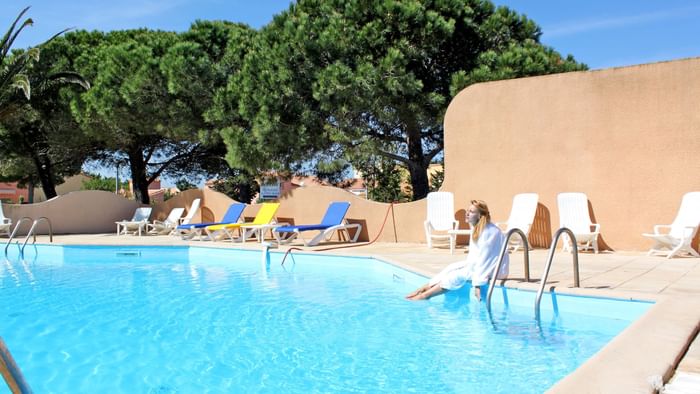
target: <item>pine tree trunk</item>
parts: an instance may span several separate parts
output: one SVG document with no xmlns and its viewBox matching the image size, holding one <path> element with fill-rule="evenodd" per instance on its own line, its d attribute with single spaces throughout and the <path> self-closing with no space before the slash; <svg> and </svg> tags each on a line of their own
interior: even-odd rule
<svg viewBox="0 0 700 394">
<path fill-rule="evenodd" d="M 426 197 L 429 191 L 429 183 L 427 173 L 428 164 L 426 163 L 422 143 L 420 126 L 415 121 L 412 115 L 406 114 L 407 122 L 406 133 L 407 137 L 408 155 L 409 162 L 408 167 L 412 189 L 412 199 L 415 201 Z"/>
<path fill-rule="evenodd" d="M 56 188 L 55 184 L 53 180 L 52 171 L 52 164 L 49 158 L 44 155 L 38 154 L 33 156 L 33 160 L 45 195 L 47 200 L 48 200 L 57 196 Z"/>
<path fill-rule="evenodd" d="M 146 165 L 140 148 L 132 148 L 127 152 L 129 159 L 129 163 L 131 172 L 134 195 L 134 199 L 144 204 L 150 204 L 150 197 L 148 193 L 148 183 L 146 169 Z"/>
</svg>

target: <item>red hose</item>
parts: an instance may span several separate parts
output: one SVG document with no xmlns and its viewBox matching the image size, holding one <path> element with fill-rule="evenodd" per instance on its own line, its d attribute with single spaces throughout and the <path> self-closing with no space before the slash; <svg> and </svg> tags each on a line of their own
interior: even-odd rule
<svg viewBox="0 0 700 394">
<path fill-rule="evenodd" d="M 372 243 L 376 242 L 382 233 L 388 218 L 390 212 L 394 211 L 393 210 L 394 203 L 392 202 L 388 208 L 384 219 L 379 231 L 373 240 L 367 243 L 358 244 L 356 243 L 348 245 L 337 246 L 319 249 L 311 250 L 317 252 L 355 247 L 371 245 Z M 283 265 L 288 255 L 294 250 L 304 251 L 304 249 L 297 247 L 290 247 L 285 253 L 282 260 L 281 265 Z"/>
</svg>

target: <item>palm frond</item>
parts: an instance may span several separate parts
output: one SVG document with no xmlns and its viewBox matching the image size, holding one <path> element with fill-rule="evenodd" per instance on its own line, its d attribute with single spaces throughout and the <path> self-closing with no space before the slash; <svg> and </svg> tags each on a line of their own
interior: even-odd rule
<svg viewBox="0 0 700 394">
<path fill-rule="evenodd" d="M 32 47 L 34 48 L 30 48 L 24 53 L 26 53 L 26 57 L 38 62 L 40 58 L 40 56 L 41 50 L 37 47 Z"/>
<path fill-rule="evenodd" d="M 39 47 L 44 45 L 48 43 L 61 35 L 69 31 L 74 29 L 74 27 L 68 27 L 70 28 L 66 28 L 59 32 L 55 34 L 50 38 L 42 43 L 38 45 Z"/>
<path fill-rule="evenodd" d="M 29 6 L 22 10 L 6 33 L 0 42 L 2 44 L 0 50 L 0 64 L 4 58 L 5 58 L 11 47 L 14 41 L 21 30 L 28 25 L 34 24 L 30 17 L 23 22 L 22 26 L 15 32 L 15 28 L 17 24 L 30 7 Z"/>
<path fill-rule="evenodd" d="M 23 74 L 17 74 L 13 76 L 12 87 L 22 90 L 26 98 L 29 100 L 31 96 L 31 86 L 29 80 L 27 76 Z"/>
<path fill-rule="evenodd" d="M 77 85 L 81 87 L 86 90 L 89 90 L 91 86 L 88 80 L 87 80 L 80 74 L 76 72 L 65 71 L 63 72 L 58 72 L 53 74 L 48 77 L 49 80 L 57 82 L 63 84 L 72 84 Z"/>
<path fill-rule="evenodd" d="M 36 81 L 32 82 L 33 95 L 36 97 L 41 97 L 54 89 L 58 89 L 67 85 L 76 85 L 86 90 L 90 89 L 90 83 L 78 73 L 72 72 L 57 72 L 46 77 L 38 82 Z"/>
</svg>

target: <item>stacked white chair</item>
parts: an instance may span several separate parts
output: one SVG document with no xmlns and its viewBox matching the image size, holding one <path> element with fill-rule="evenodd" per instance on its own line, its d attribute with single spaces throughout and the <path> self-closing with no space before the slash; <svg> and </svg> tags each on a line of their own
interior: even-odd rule
<svg viewBox="0 0 700 394">
<path fill-rule="evenodd" d="M 700 192 L 689 192 L 683 196 L 680 208 L 677 215 L 672 224 L 668 225 L 655 225 L 653 234 L 646 233 L 641 235 L 652 239 L 656 242 L 649 251 L 648 255 L 665 253 L 668 259 L 679 254 L 685 252 L 693 256 L 700 257 L 700 254 L 692 248 L 691 244 L 697 232 L 700 225 Z M 665 232 L 661 231 L 666 228 Z"/>
<path fill-rule="evenodd" d="M 505 228 L 504 232 L 507 232 L 514 228 L 521 230 L 527 238 L 534 220 L 538 204 L 539 197 L 537 193 L 522 193 L 514 196 L 509 218 L 506 223 L 496 223 L 500 226 Z M 523 241 L 519 236 L 515 235 L 509 239 L 509 247 L 516 251 L 523 246 Z"/>
<path fill-rule="evenodd" d="M 598 237 L 600 233 L 600 224 L 594 223 L 590 219 L 587 196 L 583 193 L 560 193 L 557 197 L 560 222 L 560 228 L 565 227 L 569 229 L 573 232 L 577 242 L 579 250 L 584 250 L 593 249 L 595 253 L 598 253 Z M 568 235 L 563 233 L 564 245 L 564 251 L 572 250 L 572 245 Z"/>
<path fill-rule="evenodd" d="M 0 202 L 0 233 L 6 233 L 9 238 L 10 234 L 10 230 L 12 222 L 10 218 L 5 217 L 2 208 L 2 202 Z"/>
<path fill-rule="evenodd" d="M 151 223 L 147 225 L 148 234 L 157 235 L 168 234 L 172 233 L 179 224 L 179 220 L 183 213 L 185 209 L 181 207 L 177 208 L 173 208 L 165 220 L 161 221 L 159 220 L 155 220 Z"/>
<path fill-rule="evenodd" d="M 451 236 L 447 231 L 457 229 L 459 223 L 454 216 L 454 198 L 452 192 L 433 192 L 428 194 L 427 199 L 427 217 L 424 222 L 424 226 L 428 248 L 433 248 L 433 240 L 450 240 Z"/>
<path fill-rule="evenodd" d="M 184 218 L 180 218 L 179 220 L 179 224 L 181 225 L 185 225 L 190 224 L 193 219 L 195 215 L 199 210 L 201 202 L 201 198 L 197 198 L 192 201 L 190 208 L 188 209 L 187 214 Z"/>
</svg>

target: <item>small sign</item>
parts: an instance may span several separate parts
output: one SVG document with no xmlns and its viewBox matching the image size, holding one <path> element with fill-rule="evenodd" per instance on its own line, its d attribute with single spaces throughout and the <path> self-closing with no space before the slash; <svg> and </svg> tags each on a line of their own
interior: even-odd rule
<svg viewBox="0 0 700 394">
<path fill-rule="evenodd" d="M 261 185 L 260 192 L 260 197 L 263 199 L 275 199 L 279 198 L 280 192 L 280 184 L 279 180 L 275 180 L 275 181 Z"/>
</svg>

